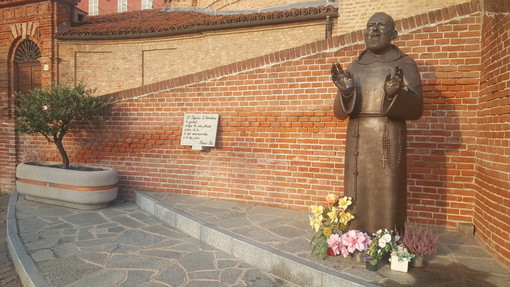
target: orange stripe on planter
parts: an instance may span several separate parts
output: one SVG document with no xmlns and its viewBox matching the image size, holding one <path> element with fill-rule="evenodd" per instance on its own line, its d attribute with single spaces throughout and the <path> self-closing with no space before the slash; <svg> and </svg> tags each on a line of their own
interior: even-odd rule
<svg viewBox="0 0 510 287">
<path fill-rule="evenodd" d="M 77 186 L 69 185 L 54 183 L 47 182 L 34 180 L 24 179 L 18 178 L 17 180 L 22 183 L 30 184 L 35 185 L 51 187 L 66 189 L 70 190 L 83 191 L 97 191 L 113 189 L 113 188 L 117 187 L 117 184 L 108 185 L 102 186 Z"/>
</svg>

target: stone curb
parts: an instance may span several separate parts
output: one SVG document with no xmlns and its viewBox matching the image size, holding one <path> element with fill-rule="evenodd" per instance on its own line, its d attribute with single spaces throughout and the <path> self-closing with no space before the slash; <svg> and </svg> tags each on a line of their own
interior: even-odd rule
<svg viewBox="0 0 510 287">
<path fill-rule="evenodd" d="M 6 221 L 7 231 L 7 244 L 13 263 L 22 283 L 26 287 L 47 287 L 49 286 L 45 279 L 40 274 L 32 259 L 27 253 L 18 234 L 18 229 L 15 212 L 16 212 L 16 205 L 18 197 L 18 193 L 15 189 L 12 193 L 9 201 Z"/>
<path fill-rule="evenodd" d="M 147 193 L 140 191 L 135 192 L 136 198 L 136 204 L 143 210 L 149 213 L 158 219 L 183 232 L 194 238 L 199 240 L 213 247 L 228 253 L 241 260 L 264 271 L 271 273 L 284 279 L 301 286 L 315 286 L 319 287 L 334 286 L 377 286 L 375 285 L 347 275 L 330 270 L 319 265 L 285 253 L 273 248 L 265 246 L 205 222 L 173 207 L 162 204 L 148 195 Z"/>
</svg>

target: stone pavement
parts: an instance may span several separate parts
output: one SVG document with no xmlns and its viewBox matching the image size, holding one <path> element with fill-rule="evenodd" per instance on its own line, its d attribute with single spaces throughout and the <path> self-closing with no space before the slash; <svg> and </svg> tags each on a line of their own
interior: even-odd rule
<svg viewBox="0 0 510 287">
<path fill-rule="evenodd" d="M 409 273 L 392 272 L 387 265 L 376 272 L 367 271 L 362 263 L 352 258 L 330 257 L 323 261 L 311 257 L 309 241 L 311 233 L 306 212 L 229 202 L 168 193 L 148 193 L 138 192 L 136 203 L 116 202 L 107 208 L 96 211 L 83 211 L 27 201 L 20 197 L 17 201 L 11 200 L 16 209 L 15 216 L 20 242 L 16 249 L 16 241 L 12 245 L 16 253 L 28 252 L 26 256 L 17 254 L 12 258 L 19 258 L 28 276 L 20 275 L 23 280 L 26 276 L 33 282 L 24 286 L 265 286 L 507 286 L 510 281 L 510 271 L 485 252 L 473 237 L 466 237 L 452 231 L 440 230 L 440 247 L 438 253 L 429 259 L 426 268 L 411 268 Z M 12 242 L 16 236 L 10 234 Z"/>
<path fill-rule="evenodd" d="M 165 224 L 139 208 L 134 203 L 124 202 L 117 202 L 107 208 L 96 211 L 84 211 L 28 201 L 20 197 L 16 207 L 16 215 L 20 237 L 26 250 L 35 264 L 42 278 L 32 284 L 37 287 L 52 286 L 198 286 L 296 286 L 276 277 L 261 271 L 224 252 L 215 249 Z"/>
<path fill-rule="evenodd" d="M 10 195 L 4 193 L 0 193 L 0 286 L 5 287 L 17 287 L 22 286 L 15 269 L 9 256 L 6 239 L 7 234 L 5 222 L 7 214 L 7 208 Z"/>
</svg>

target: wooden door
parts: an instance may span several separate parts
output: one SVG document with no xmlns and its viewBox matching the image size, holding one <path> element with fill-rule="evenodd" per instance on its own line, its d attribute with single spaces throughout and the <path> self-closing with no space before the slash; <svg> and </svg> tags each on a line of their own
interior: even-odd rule
<svg viewBox="0 0 510 287">
<path fill-rule="evenodd" d="M 22 93 L 27 92 L 32 89 L 41 87 L 41 64 L 37 61 L 26 62 L 16 63 L 16 91 Z"/>
</svg>

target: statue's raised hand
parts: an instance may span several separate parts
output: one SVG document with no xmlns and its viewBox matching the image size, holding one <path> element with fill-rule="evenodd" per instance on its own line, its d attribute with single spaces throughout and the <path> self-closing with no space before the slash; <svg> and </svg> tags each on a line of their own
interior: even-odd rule
<svg viewBox="0 0 510 287">
<path fill-rule="evenodd" d="M 392 75 L 390 74 L 387 75 L 385 80 L 384 89 L 386 97 L 388 100 L 392 100 L 394 96 L 398 93 L 403 86 L 403 71 L 401 67 L 397 65 L 395 67 L 395 72 L 394 76 L 390 76 Z"/>
<path fill-rule="evenodd" d="M 332 80 L 334 83 L 342 93 L 343 95 L 348 96 L 352 94 L 354 87 L 353 80 L 351 75 L 349 71 L 345 72 L 344 71 L 340 63 L 333 63 L 331 68 Z"/>
</svg>

